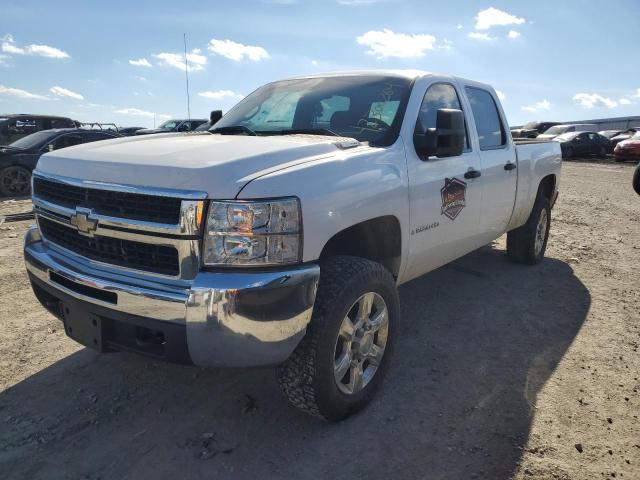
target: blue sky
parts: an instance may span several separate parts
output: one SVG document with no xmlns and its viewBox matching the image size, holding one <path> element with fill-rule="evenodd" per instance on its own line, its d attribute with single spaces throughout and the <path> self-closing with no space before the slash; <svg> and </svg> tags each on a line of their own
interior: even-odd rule
<svg viewBox="0 0 640 480">
<path fill-rule="evenodd" d="M 567 120 L 640 114 L 640 4 L 637 0 L 601 2 L 591 1 L 480 2 L 470 1 L 335 0 L 315 1 L 295 0 L 167 2 L 163 1 L 54 2 L 0 0 L 0 113 L 46 113 L 68 115 L 83 121 L 115 122 L 122 126 L 152 126 L 154 112 L 158 123 L 168 117 L 186 117 L 186 106 L 182 35 L 186 32 L 190 65 L 191 117 L 207 117 L 210 109 L 228 110 L 237 100 L 265 82 L 292 75 L 348 69 L 383 68 L 412 68 L 457 75 L 489 83 L 499 90 L 511 125 L 536 119 Z"/>
</svg>

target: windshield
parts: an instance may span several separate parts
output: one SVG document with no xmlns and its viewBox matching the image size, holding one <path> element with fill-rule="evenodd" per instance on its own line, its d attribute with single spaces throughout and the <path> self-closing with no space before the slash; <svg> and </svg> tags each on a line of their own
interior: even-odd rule
<svg viewBox="0 0 640 480">
<path fill-rule="evenodd" d="M 14 148 L 25 149 L 30 149 L 38 146 L 48 141 L 52 136 L 51 131 L 41 131 L 26 136 L 19 139 L 10 144 L 9 146 Z"/>
<path fill-rule="evenodd" d="M 640 131 L 639 131 L 635 133 L 629 138 L 636 139 L 640 139 Z"/>
<path fill-rule="evenodd" d="M 376 76 L 344 76 L 297 79 L 275 82 L 260 88 L 245 98 L 213 126 L 215 130 L 236 127 L 254 132 L 258 135 L 286 134 L 288 130 L 298 133 L 328 130 L 342 136 L 351 137 L 363 142 L 379 145 L 391 145 L 397 138 L 402 116 L 410 91 L 410 80 L 405 78 Z"/>
<path fill-rule="evenodd" d="M 567 126 L 553 126 L 544 132 L 544 134 L 547 134 L 558 135 L 567 131 L 570 128 Z"/>
<path fill-rule="evenodd" d="M 160 125 L 158 128 L 163 129 L 173 129 L 177 127 L 180 122 L 176 120 L 168 120 Z"/>
</svg>

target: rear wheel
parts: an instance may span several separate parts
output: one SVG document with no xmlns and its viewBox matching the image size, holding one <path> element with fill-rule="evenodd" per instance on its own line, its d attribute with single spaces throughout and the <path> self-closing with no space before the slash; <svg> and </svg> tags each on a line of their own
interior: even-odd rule
<svg viewBox="0 0 640 480">
<path fill-rule="evenodd" d="M 30 190 L 30 183 L 31 175 L 30 171 L 25 168 L 18 166 L 10 166 L 0 170 L 0 195 L 5 196 L 25 196 L 29 194 Z"/>
<path fill-rule="evenodd" d="M 292 405 L 308 413 L 333 421 L 338 421 L 364 408 L 372 398 L 380 384 L 388 366 L 398 328 L 399 302 L 394 278 L 382 265 L 362 258 L 336 255 L 321 264 L 321 278 L 312 318 L 305 337 L 288 360 L 277 369 L 281 389 Z"/>
<path fill-rule="evenodd" d="M 543 260 L 548 238 L 550 226 L 550 206 L 549 199 L 539 193 L 527 223 L 520 227 L 507 233 L 507 254 L 512 261 L 519 263 L 532 265 L 540 262 Z"/>
</svg>

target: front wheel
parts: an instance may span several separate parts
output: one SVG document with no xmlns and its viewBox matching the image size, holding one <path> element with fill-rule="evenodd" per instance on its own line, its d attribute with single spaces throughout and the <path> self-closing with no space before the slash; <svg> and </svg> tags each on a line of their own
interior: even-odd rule
<svg viewBox="0 0 640 480">
<path fill-rule="evenodd" d="M 600 147 L 598 154 L 599 157 L 602 158 L 606 158 L 607 154 L 607 149 L 604 147 Z"/>
<path fill-rule="evenodd" d="M 539 193 L 529 218 L 524 225 L 507 233 L 507 254 L 512 261 L 519 263 L 531 265 L 539 263 L 543 260 L 547 244 L 550 227 L 550 217 L 551 211 L 549 199 Z"/>
<path fill-rule="evenodd" d="M 30 191 L 30 184 L 31 174 L 28 169 L 18 166 L 10 166 L 0 170 L 0 195 L 5 196 L 14 196 L 18 197 L 28 195 Z"/>
<path fill-rule="evenodd" d="M 398 332 L 399 302 L 394 277 L 382 265 L 362 258 L 346 256 L 335 256 L 321 263 L 321 278 L 313 313 L 306 335 L 289 359 L 277 369 L 280 386 L 284 394 L 292 405 L 307 413 L 332 421 L 338 421 L 364 408 L 372 398 L 380 384 L 388 366 Z"/>
</svg>

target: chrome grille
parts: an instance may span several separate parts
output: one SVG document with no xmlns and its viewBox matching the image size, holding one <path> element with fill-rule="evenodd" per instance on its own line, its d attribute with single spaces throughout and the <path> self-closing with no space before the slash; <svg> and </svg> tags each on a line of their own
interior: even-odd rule
<svg viewBox="0 0 640 480">
<path fill-rule="evenodd" d="M 143 194 L 92 188 L 68 184 L 38 177 L 34 177 L 33 186 L 34 195 L 48 202 L 69 208 L 82 207 L 92 209 L 98 214 L 135 220 L 171 224 L 179 224 L 181 208 L 181 199 L 177 198 L 156 196 Z"/>
<path fill-rule="evenodd" d="M 118 266 L 161 274 L 174 276 L 179 274 L 179 265 L 178 252 L 175 247 L 149 244 L 110 237 L 97 236 L 89 237 L 82 235 L 75 230 L 67 226 L 45 218 L 40 218 L 39 225 L 41 232 L 45 238 L 61 247 L 71 251 L 89 259 Z"/>
<path fill-rule="evenodd" d="M 146 276 L 170 276 L 178 281 L 194 279 L 200 268 L 200 245 L 203 229 L 198 223 L 203 216 L 207 193 L 181 190 L 157 189 L 127 185 L 99 183 L 46 174 L 36 171 L 33 177 L 33 196 L 34 212 L 44 240 L 67 254 L 76 255 L 104 266 L 89 264 L 94 268 L 124 269 L 137 271 Z"/>
</svg>

